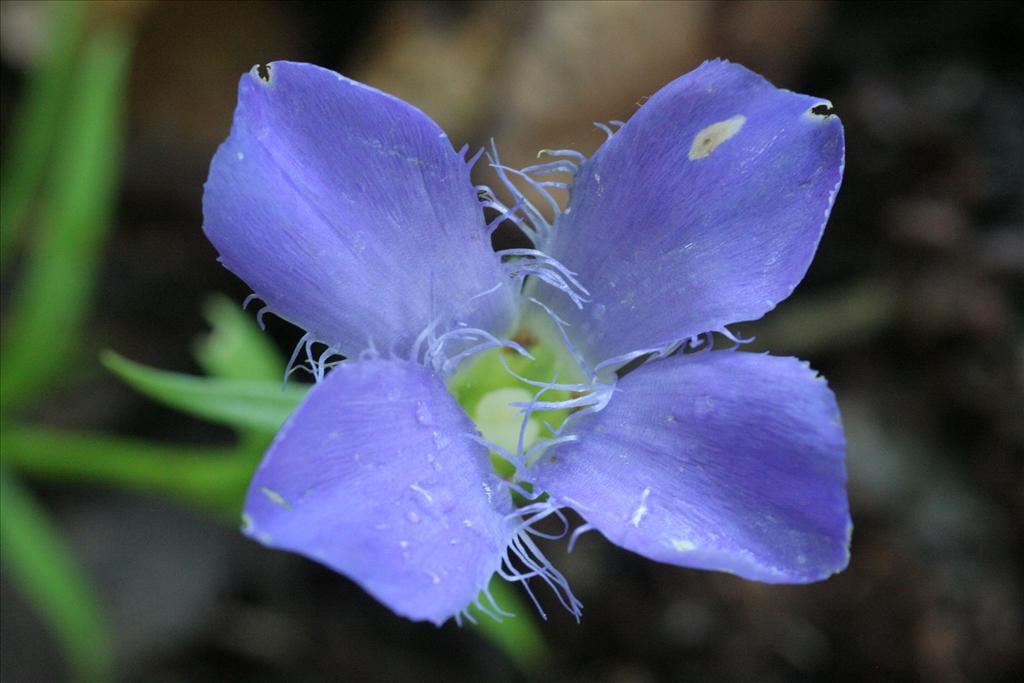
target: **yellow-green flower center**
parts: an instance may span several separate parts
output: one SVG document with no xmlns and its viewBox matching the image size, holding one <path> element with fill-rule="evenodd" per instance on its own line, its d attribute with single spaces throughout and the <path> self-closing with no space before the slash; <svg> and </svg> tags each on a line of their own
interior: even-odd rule
<svg viewBox="0 0 1024 683">
<path fill-rule="evenodd" d="M 521 432 L 523 452 L 540 439 L 551 436 L 549 429 L 557 429 L 569 414 L 568 410 L 538 410 L 531 413 L 523 427 L 524 412 L 522 407 L 510 404 L 529 404 L 542 388 L 516 377 L 539 383 L 578 381 L 579 374 L 570 357 L 555 344 L 540 339 L 526 330 L 512 337 L 532 355 L 532 360 L 508 348 L 496 348 L 479 355 L 447 381 L 449 391 L 468 413 L 483 438 L 513 455 L 517 454 Z M 563 401 L 571 397 L 570 391 L 549 389 L 542 392 L 538 399 L 547 402 Z M 503 476 L 509 477 L 515 472 L 512 465 L 492 451 L 495 469 Z"/>
</svg>

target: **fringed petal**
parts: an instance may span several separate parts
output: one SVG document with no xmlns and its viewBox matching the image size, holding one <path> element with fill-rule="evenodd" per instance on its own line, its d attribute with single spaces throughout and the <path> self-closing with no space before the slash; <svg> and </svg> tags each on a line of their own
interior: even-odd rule
<svg viewBox="0 0 1024 683">
<path fill-rule="evenodd" d="M 332 72 L 307 64 L 277 62 L 268 66 L 269 78 L 265 81 L 256 70 L 242 77 L 232 131 L 213 159 L 204 195 L 204 229 L 226 266 L 252 288 L 274 313 L 308 330 L 312 338 L 349 357 L 371 347 L 383 352 L 408 353 L 420 332 L 432 324 L 442 333 L 460 323 L 503 335 L 514 318 L 514 293 L 490 244 L 477 194 L 470 179 L 470 165 L 433 121 L 410 104 Z"/>
<path fill-rule="evenodd" d="M 301 553 L 353 579 L 373 596 L 402 616 L 441 624 L 470 606 L 501 566 L 518 530 L 510 494 L 492 471 L 487 450 L 471 438 L 476 429 L 439 379 L 426 368 L 412 362 L 376 360 L 341 364 L 316 385 L 277 436 L 252 480 L 245 506 L 245 532 L 267 546 Z"/>
<path fill-rule="evenodd" d="M 715 60 L 672 82 L 649 99 L 581 168 L 575 179 L 567 210 L 560 216 L 545 252 L 576 274 L 591 301 L 581 308 L 547 287 L 536 286 L 536 294 L 570 325 L 570 333 L 592 366 L 660 350 L 704 332 L 722 329 L 728 324 L 759 318 L 788 296 L 803 277 L 815 251 L 840 184 L 844 154 L 843 128 L 825 100 L 774 88 L 768 81 L 738 65 Z"/>
<path fill-rule="evenodd" d="M 823 579 L 847 566 L 851 525 L 845 489 L 844 438 L 834 397 L 824 381 L 799 360 L 739 352 L 711 352 L 674 357 L 650 363 L 625 376 L 618 384 L 615 397 L 604 410 L 583 418 L 571 430 L 578 440 L 548 451 L 537 465 L 533 481 L 555 499 L 575 508 L 588 522 L 616 544 L 654 560 L 683 566 L 731 572 L 745 578 L 774 583 L 804 583 Z"/>
</svg>

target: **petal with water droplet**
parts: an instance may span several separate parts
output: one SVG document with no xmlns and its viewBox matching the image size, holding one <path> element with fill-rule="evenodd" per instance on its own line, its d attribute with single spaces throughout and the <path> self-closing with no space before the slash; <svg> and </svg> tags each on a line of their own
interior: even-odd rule
<svg viewBox="0 0 1024 683">
<path fill-rule="evenodd" d="M 439 624 L 471 604 L 497 569 L 513 531 L 506 517 L 513 509 L 511 498 L 491 469 L 487 449 L 464 435 L 476 433 L 470 419 L 446 391 L 442 381 L 423 367 L 410 362 L 377 360 L 342 364 L 316 385 L 279 433 L 253 478 L 245 506 L 247 534 L 268 546 L 304 554 L 348 576 L 400 615 Z M 432 425 L 423 424 L 416 407 L 429 406 Z M 389 390 L 398 388 L 401 398 L 388 400 Z M 447 465 L 442 472 L 434 465 L 442 461 Z M 435 435 L 445 435 L 439 448 Z"/>
<path fill-rule="evenodd" d="M 803 583 L 825 578 L 847 565 L 850 521 L 845 489 L 844 438 L 834 397 L 824 381 L 799 360 L 739 352 L 711 352 L 671 357 L 644 365 L 619 381 L 615 397 L 604 411 L 582 418 L 573 430 L 580 440 L 552 450 L 537 466 L 536 481 L 554 496 L 568 502 L 611 541 L 654 560 L 690 567 L 730 572 L 746 578 L 775 583 Z"/>
</svg>

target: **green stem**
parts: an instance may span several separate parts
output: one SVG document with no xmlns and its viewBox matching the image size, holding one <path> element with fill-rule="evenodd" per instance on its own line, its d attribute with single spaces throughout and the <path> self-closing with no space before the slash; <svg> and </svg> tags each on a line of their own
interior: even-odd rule
<svg viewBox="0 0 1024 683">
<path fill-rule="evenodd" d="M 260 451 L 240 448 L 216 449 L 166 446 L 125 438 L 55 431 L 7 424 L 3 428 L 2 455 L 4 465 L 29 475 L 56 481 L 110 484 L 137 491 L 167 495 L 238 520 L 248 482 L 258 462 Z"/>
<path fill-rule="evenodd" d="M 98 599 L 88 579 L 81 571 L 75 559 L 61 539 L 60 534 L 41 507 L 10 473 L 0 467 L 0 541 L 3 569 L 53 632 L 67 657 L 73 680 L 92 683 L 113 680 L 112 649 L 109 635 Z"/>
<path fill-rule="evenodd" d="M 25 93 L 9 134 L 9 154 L 4 160 L 0 183 L 0 264 L 5 264 L 19 238 L 23 224 L 44 176 L 65 108 L 65 99 L 74 75 L 75 57 L 84 32 L 88 5 L 83 2 L 50 4 L 48 49 L 37 66 L 27 75 Z"/>
</svg>

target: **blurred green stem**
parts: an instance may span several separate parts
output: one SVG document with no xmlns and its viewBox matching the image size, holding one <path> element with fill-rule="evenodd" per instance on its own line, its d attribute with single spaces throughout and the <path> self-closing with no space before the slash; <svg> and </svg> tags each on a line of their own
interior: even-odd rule
<svg viewBox="0 0 1024 683">
<path fill-rule="evenodd" d="M 491 580 L 488 589 L 496 602 L 504 609 L 515 615 L 499 622 L 484 614 L 475 606 L 470 606 L 469 610 L 478 621 L 471 628 L 476 629 L 500 650 L 525 674 L 537 673 L 549 656 L 544 639 L 540 633 L 532 608 L 524 602 L 509 584 L 495 575 Z M 481 593 L 481 603 L 486 605 L 486 599 Z"/>
<path fill-rule="evenodd" d="M 120 486 L 134 491 L 164 494 L 218 513 L 237 524 L 248 483 L 258 463 L 262 451 L 233 448 L 209 449 L 166 446 L 125 438 L 61 432 L 6 424 L 3 435 L 3 465 L 29 475 L 74 483 L 87 482 Z"/>
<path fill-rule="evenodd" d="M 62 645 L 74 680 L 90 683 L 112 680 L 112 655 L 110 639 L 98 600 L 86 576 L 81 573 L 74 558 L 61 540 L 60 534 L 34 499 L 4 468 L 0 466 L 0 541 L 3 569 L 50 627 Z"/>
<path fill-rule="evenodd" d="M 24 98 L 9 132 L 7 153 L 0 179 L 0 265 L 6 264 L 44 174 L 66 105 L 65 99 L 71 85 L 75 55 L 84 31 L 88 4 L 83 2 L 48 4 L 50 25 L 48 49 L 34 69 L 27 75 Z"/>
<path fill-rule="evenodd" d="M 123 89 L 127 74 L 129 44 L 122 32 L 108 31 L 94 34 L 85 47 L 68 95 L 67 117 L 54 160 L 53 177 L 38 232 L 29 246 L 26 270 L 5 325 L 3 366 L 0 370 L 0 408 L 8 409 L 29 404 L 68 366 L 81 343 L 81 322 L 89 310 L 103 242 L 112 219 L 118 179 Z"/>
</svg>

